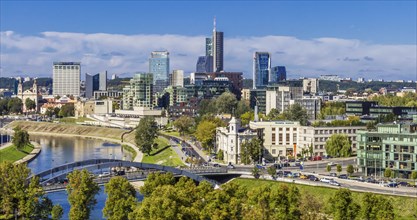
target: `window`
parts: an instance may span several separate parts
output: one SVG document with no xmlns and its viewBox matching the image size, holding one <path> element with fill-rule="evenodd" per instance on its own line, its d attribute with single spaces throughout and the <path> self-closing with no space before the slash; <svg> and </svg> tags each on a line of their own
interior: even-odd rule
<svg viewBox="0 0 417 220">
<path fill-rule="evenodd" d="M 272 128 L 273 133 L 275 130 L 275 128 Z"/>
<path fill-rule="evenodd" d="M 275 155 L 276 153 L 276 149 L 272 149 L 272 154 Z"/>
<path fill-rule="evenodd" d="M 272 133 L 272 138 L 271 142 L 272 140 L 272 145 L 275 145 L 276 143 L 275 144 L 276 140 L 276 134 L 274 133 Z"/>
</svg>

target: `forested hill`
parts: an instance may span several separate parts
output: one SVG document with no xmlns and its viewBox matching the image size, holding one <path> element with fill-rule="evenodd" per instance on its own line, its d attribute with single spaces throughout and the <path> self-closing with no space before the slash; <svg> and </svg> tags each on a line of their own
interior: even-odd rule
<svg viewBox="0 0 417 220">
<path fill-rule="evenodd" d="M 390 89 L 400 89 L 404 87 L 411 87 L 415 88 L 416 87 L 416 83 L 410 83 L 388 82 L 381 82 L 377 81 L 360 83 L 353 81 L 343 81 L 339 82 L 331 81 L 320 80 L 319 83 L 319 91 L 332 92 L 336 92 L 337 88 L 337 85 L 339 85 L 339 90 L 350 90 L 353 92 L 362 92 L 368 89 L 372 89 L 372 91 L 377 91 L 381 88 L 384 87 Z"/>
</svg>

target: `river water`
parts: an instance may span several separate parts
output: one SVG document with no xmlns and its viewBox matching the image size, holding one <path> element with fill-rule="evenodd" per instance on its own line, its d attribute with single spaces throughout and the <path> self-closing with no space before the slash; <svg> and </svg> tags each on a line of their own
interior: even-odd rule
<svg viewBox="0 0 417 220">
<path fill-rule="evenodd" d="M 55 167 L 61 164 L 90 159 L 108 158 L 117 159 L 122 159 L 131 160 L 131 155 L 127 151 L 122 152 L 121 145 L 91 138 L 71 137 L 46 136 L 32 135 L 30 139 L 39 143 L 40 143 L 42 149 L 40 154 L 32 161 L 27 166 L 35 173 Z M 63 219 L 68 219 L 68 214 L 70 206 L 68 202 L 66 192 L 64 191 L 46 194 L 52 200 L 54 204 L 60 204 L 64 209 Z M 102 214 L 102 210 L 105 204 L 106 196 L 104 192 L 104 187 L 102 187 L 99 193 L 96 197 L 97 203 L 94 209 L 91 213 L 90 219 L 103 219 Z M 139 201 L 142 197 L 138 194 Z"/>
</svg>

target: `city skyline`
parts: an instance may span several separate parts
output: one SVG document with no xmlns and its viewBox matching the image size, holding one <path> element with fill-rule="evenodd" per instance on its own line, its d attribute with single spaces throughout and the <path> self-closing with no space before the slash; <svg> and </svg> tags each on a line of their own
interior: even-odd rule
<svg viewBox="0 0 417 220">
<path fill-rule="evenodd" d="M 213 17 L 217 17 L 217 30 L 224 33 L 224 71 L 242 71 L 245 78 L 252 78 L 252 56 L 255 51 L 265 51 L 271 53 L 271 59 L 274 65 L 286 66 L 288 78 L 309 77 L 317 77 L 323 74 L 337 74 L 342 77 L 383 79 L 390 80 L 400 79 L 407 80 L 416 80 L 417 67 L 416 60 L 416 2 L 401 2 L 397 4 L 390 2 L 337 2 L 318 2 L 314 4 L 307 2 L 249 2 L 226 2 L 223 9 L 215 10 L 213 4 L 184 2 L 165 2 L 161 10 L 166 11 L 171 5 L 180 12 L 170 20 L 164 20 L 167 15 L 149 20 L 151 24 L 137 23 L 137 29 L 130 25 L 134 22 L 123 18 L 133 11 L 125 7 L 119 7 L 114 10 L 126 9 L 126 15 L 93 18 L 79 26 L 79 19 L 83 19 L 87 15 L 82 15 L 72 21 L 60 18 L 52 19 L 55 12 L 46 12 L 34 22 L 29 18 L 51 7 L 61 4 L 69 9 L 75 9 L 69 3 L 45 2 L 40 1 L 35 4 L 27 2 L 1 2 L 1 63 L 0 76 L 4 77 L 17 75 L 28 76 L 52 76 L 51 64 L 55 61 L 81 62 L 84 72 L 96 72 L 105 69 L 111 74 L 128 73 L 123 76 L 131 76 L 135 72 L 146 72 L 148 68 L 148 57 L 151 52 L 157 50 L 166 50 L 170 51 L 171 69 L 183 69 L 186 75 L 194 71 L 198 56 L 205 56 L 205 38 L 212 35 Z M 123 2 L 120 6 L 132 5 L 143 9 L 144 14 L 131 18 L 136 20 L 151 13 L 144 9 L 155 7 L 155 2 Z M 245 14 L 251 8 L 262 10 L 282 9 L 283 13 L 277 13 L 275 17 L 267 13 L 260 19 L 253 15 Z M 82 3 L 76 8 L 79 13 L 92 8 L 93 2 Z M 97 13 L 110 12 L 109 6 L 114 2 L 105 2 L 100 8 L 102 12 L 93 12 L 91 16 Z M 191 10 L 194 5 L 208 9 L 204 13 L 186 12 Z M 121 22 L 126 25 L 102 25 L 109 20 Z M 388 10 L 391 14 L 386 19 L 380 19 Z M 120 26 L 129 26 L 131 31 L 121 30 Z M 290 12 L 303 12 L 302 18 Z M 240 21 L 233 17 L 243 13 L 248 16 L 239 16 Z M 285 22 L 281 21 L 283 15 L 287 15 Z M 319 15 L 312 17 L 312 10 Z M 348 12 L 358 16 L 347 16 Z M 334 21 L 323 21 L 334 17 Z M 166 25 L 160 25 L 161 21 L 166 21 Z M 306 9 L 310 6 L 314 6 L 311 11 Z M 233 5 L 240 5 L 231 11 Z M 335 26 L 332 22 L 341 23 Z M 69 12 L 63 10 L 64 15 Z M 190 7 L 180 8 L 185 5 Z"/>
</svg>

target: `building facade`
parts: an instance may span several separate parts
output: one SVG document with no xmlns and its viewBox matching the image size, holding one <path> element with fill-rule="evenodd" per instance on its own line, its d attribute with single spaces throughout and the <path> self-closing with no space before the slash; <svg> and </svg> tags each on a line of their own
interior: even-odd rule
<svg viewBox="0 0 417 220">
<path fill-rule="evenodd" d="M 286 71 L 286 67 L 284 66 L 276 66 L 271 68 L 271 83 L 276 83 L 284 81 L 286 81 L 287 77 Z"/>
<path fill-rule="evenodd" d="M 23 90 L 23 84 L 20 78 L 19 80 L 17 94 L 16 98 L 17 97 L 22 100 L 23 106 L 23 112 L 27 112 L 31 110 L 37 112 L 39 111 L 39 100 L 41 100 L 42 96 L 38 88 L 36 79 L 34 80 L 32 88 L 31 88 L 27 90 Z M 26 100 L 29 99 L 35 102 L 35 109 L 28 109 L 28 107 L 26 105 Z"/>
<path fill-rule="evenodd" d="M 377 125 L 377 131 L 360 131 L 357 135 L 358 140 L 357 161 L 357 167 L 366 175 L 373 175 L 376 177 L 383 177 L 385 169 L 390 168 L 394 173 L 394 177 L 409 178 L 411 173 L 417 170 L 417 116 L 413 123 L 403 124 L 381 124 Z"/>
<path fill-rule="evenodd" d="M 169 85 L 169 75 L 170 69 L 169 71 L 170 66 L 169 57 L 169 52 L 167 51 L 153 51 L 150 58 L 149 59 L 149 73 L 152 73 L 153 75 L 154 92 L 160 92 Z"/>
<path fill-rule="evenodd" d="M 71 95 L 76 96 L 80 96 L 80 83 L 81 67 L 80 62 L 53 62 L 53 95 L 56 96 Z"/>
<path fill-rule="evenodd" d="M 133 110 L 133 107 L 140 107 L 153 108 L 153 74 L 149 73 L 136 73 L 130 81 L 130 85 L 125 86 L 123 90 L 124 95 L 123 96 L 122 110 Z"/>
<path fill-rule="evenodd" d="M 184 87 L 184 71 L 182 70 L 173 70 L 172 74 L 170 74 L 170 86 L 177 86 Z"/>
<path fill-rule="evenodd" d="M 253 62 L 253 89 L 259 89 L 263 88 L 267 86 L 271 77 L 270 75 L 271 69 L 271 61 L 270 54 L 267 52 L 256 52 L 254 53 Z"/>
<path fill-rule="evenodd" d="M 213 52 L 213 68 L 214 72 L 220 72 L 224 70 L 223 59 L 223 50 L 224 48 L 223 41 L 224 43 L 223 38 L 224 37 L 223 32 L 219 32 L 215 30 L 217 29 L 214 26 L 213 33 L 212 44 L 213 44 L 212 48 Z"/>
<path fill-rule="evenodd" d="M 317 94 L 319 91 L 319 79 L 315 78 L 309 78 L 307 79 L 303 79 L 303 91 L 307 93 L 313 94 Z"/>
</svg>

